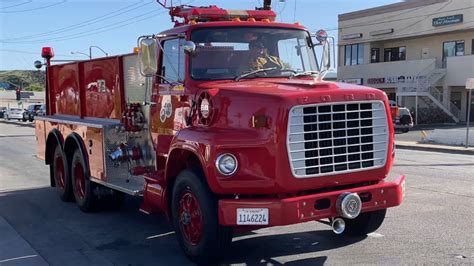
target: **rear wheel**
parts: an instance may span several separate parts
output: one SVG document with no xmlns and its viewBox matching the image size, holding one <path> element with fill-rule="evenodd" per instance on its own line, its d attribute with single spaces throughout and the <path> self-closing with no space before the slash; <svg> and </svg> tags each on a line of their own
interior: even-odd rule
<svg viewBox="0 0 474 266">
<path fill-rule="evenodd" d="M 354 236 L 364 236 L 377 230 L 382 224 L 384 220 L 386 213 L 387 209 L 380 210 L 370 212 L 362 213 L 356 218 L 354 219 L 345 219 L 346 227 L 344 233 Z"/>
<path fill-rule="evenodd" d="M 173 188 L 172 199 L 172 217 L 179 244 L 185 253 L 190 259 L 199 264 L 206 264 L 217 258 L 230 244 L 232 240 L 232 228 L 220 226 L 218 222 L 217 203 L 217 199 L 204 182 L 204 177 L 199 173 L 188 170 L 183 170 L 178 176 L 175 184 Z"/>
<path fill-rule="evenodd" d="M 76 149 L 73 156 L 71 164 L 71 175 L 73 192 L 76 202 L 80 209 L 84 212 L 90 212 L 95 210 L 97 203 L 97 199 L 93 192 L 94 184 L 90 181 L 89 172 L 87 166 L 80 150 Z"/>
<path fill-rule="evenodd" d="M 55 149 L 53 157 L 52 167 L 51 168 L 59 197 L 64 201 L 68 202 L 73 200 L 72 186 L 66 157 L 62 150 L 61 146 L 62 145 L 58 144 Z"/>
</svg>

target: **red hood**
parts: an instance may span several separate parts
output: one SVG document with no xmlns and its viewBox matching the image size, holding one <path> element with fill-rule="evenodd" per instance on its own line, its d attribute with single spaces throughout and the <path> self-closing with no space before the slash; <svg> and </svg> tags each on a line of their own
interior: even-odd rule
<svg viewBox="0 0 474 266">
<path fill-rule="evenodd" d="M 237 92 L 241 92 L 245 94 L 270 95 L 278 96 L 288 98 L 299 98 L 303 97 L 310 98 L 317 96 L 328 95 L 332 98 L 325 101 L 337 101 L 338 95 L 345 95 L 344 101 L 353 100 L 380 99 L 381 101 L 384 97 L 384 93 L 380 90 L 372 88 L 350 84 L 325 81 L 321 81 L 316 79 L 280 79 L 261 78 L 259 79 L 252 79 L 242 80 L 237 82 L 233 81 L 212 81 L 199 84 L 200 89 L 216 89 Z M 311 99 L 311 102 L 321 102 L 316 99 Z M 352 97 L 346 95 L 352 95 Z"/>
</svg>

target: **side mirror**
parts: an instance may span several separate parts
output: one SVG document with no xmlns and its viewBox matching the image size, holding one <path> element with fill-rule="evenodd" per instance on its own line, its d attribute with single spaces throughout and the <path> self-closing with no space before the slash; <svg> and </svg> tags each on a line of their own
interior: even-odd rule
<svg viewBox="0 0 474 266">
<path fill-rule="evenodd" d="M 183 49 L 186 54 L 193 54 L 195 52 L 196 48 L 196 46 L 194 42 L 192 41 L 186 41 L 183 46 Z"/>
<path fill-rule="evenodd" d="M 327 32 L 321 29 L 322 30 L 318 30 L 315 34 L 315 37 L 319 43 L 323 43 L 326 42 L 326 41 L 328 37 Z"/>
<path fill-rule="evenodd" d="M 322 62 L 322 67 L 321 71 L 329 70 L 331 66 L 330 51 L 330 45 L 328 41 L 326 39 L 323 44 Z"/>
<path fill-rule="evenodd" d="M 155 38 L 145 38 L 140 40 L 140 50 L 139 54 L 140 60 L 141 74 L 148 77 L 155 75 L 157 71 L 158 67 L 157 58 L 158 44 Z"/>
<path fill-rule="evenodd" d="M 41 69 L 42 65 L 43 65 L 41 61 L 37 60 L 34 62 L 35 69 L 36 67 L 38 70 Z"/>
</svg>

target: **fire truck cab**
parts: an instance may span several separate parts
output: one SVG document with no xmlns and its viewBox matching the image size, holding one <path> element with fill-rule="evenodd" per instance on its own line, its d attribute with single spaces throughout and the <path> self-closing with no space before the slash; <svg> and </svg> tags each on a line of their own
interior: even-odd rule
<svg viewBox="0 0 474 266">
<path fill-rule="evenodd" d="M 244 230 L 327 219 L 337 234 L 365 234 L 375 231 L 383 222 L 387 208 L 402 204 L 405 176 L 389 176 L 394 156 L 394 134 L 388 99 L 384 92 L 367 87 L 323 81 L 322 77 L 328 66 L 329 45 L 324 32 L 314 35 L 301 25 L 275 22 L 275 13 L 266 6 L 260 10 L 230 11 L 213 6 L 205 7 L 178 6 L 169 8 L 171 16 L 177 19 L 173 28 L 158 34 L 138 37 L 139 52 L 51 66 L 52 48 L 44 48 L 42 53 L 47 62 L 47 116 L 37 117 L 38 157 L 43 158 L 51 170 L 51 185 L 56 187 L 62 201 L 75 200 L 82 211 L 93 211 L 100 200 L 108 198 L 119 203 L 124 194 L 144 197 L 140 211 L 147 213 L 164 212 L 173 223 L 179 243 L 187 256 L 199 263 L 209 262 L 231 243 L 233 229 Z M 320 44 L 324 49 L 322 60 L 317 59 L 315 49 Z"/>
</svg>

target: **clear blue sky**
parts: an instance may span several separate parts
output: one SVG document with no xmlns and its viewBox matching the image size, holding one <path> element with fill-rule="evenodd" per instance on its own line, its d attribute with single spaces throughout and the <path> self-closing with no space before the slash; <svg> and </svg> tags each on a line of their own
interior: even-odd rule
<svg viewBox="0 0 474 266">
<path fill-rule="evenodd" d="M 110 55 L 127 53 L 131 52 L 136 43 L 137 36 L 147 34 L 157 33 L 172 26 L 166 11 L 153 0 L 12 0 L 0 0 L 0 70 L 33 69 L 33 61 L 40 59 L 40 51 L 42 46 L 52 46 L 56 55 L 55 59 L 87 59 L 84 55 L 71 55 L 71 52 L 82 52 L 88 54 L 88 46 L 93 45 L 101 47 Z M 343 13 L 399 2 L 398 0 L 287 0 L 283 3 L 278 0 L 273 0 L 273 9 L 279 14 L 278 21 L 289 22 L 297 21 L 311 30 L 316 30 L 322 28 L 334 30 L 329 33 L 337 37 L 337 15 Z M 174 0 L 175 4 L 179 2 L 202 6 L 213 4 L 230 9 L 251 9 L 261 5 L 262 0 L 217 0 L 213 1 L 203 0 Z M 103 56 L 99 50 L 93 48 L 93 56 Z"/>
</svg>

